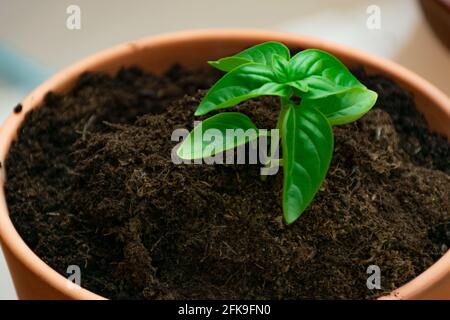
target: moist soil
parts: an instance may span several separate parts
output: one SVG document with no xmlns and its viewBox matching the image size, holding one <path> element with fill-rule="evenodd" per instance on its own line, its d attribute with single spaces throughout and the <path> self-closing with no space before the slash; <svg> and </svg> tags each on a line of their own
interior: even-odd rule
<svg viewBox="0 0 450 320">
<path fill-rule="evenodd" d="M 376 107 L 358 122 L 335 128 L 335 152 L 327 178 L 312 204 L 297 222 L 289 226 L 283 224 L 281 207 L 282 171 L 262 182 L 259 165 L 174 165 L 171 160 L 171 150 L 177 143 L 170 140 L 175 128 L 193 128 L 193 113 L 207 89 L 221 75 L 207 68 L 188 70 L 175 66 L 162 76 L 148 74 L 137 68 L 123 69 L 114 76 L 90 73 L 83 75 L 73 90 L 66 95 L 48 94 L 41 108 L 29 113 L 7 160 L 6 194 L 11 217 L 20 234 L 33 251 L 52 267 L 65 276 L 68 265 L 79 265 L 82 271 L 82 286 L 109 299 L 282 299 L 375 298 L 403 285 L 431 266 L 450 246 L 450 145 L 443 137 L 429 132 L 422 116 L 416 112 L 412 95 L 383 76 L 366 74 L 362 69 L 353 70 L 360 80 L 380 95 Z M 266 97 L 243 103 L 236 109 L 250 116 L 260 128 L 273 128 L 279 111 L 278 99 Z M 369 265 L 378 265 L 381 270 L 381 290 L 369 290 L 366 285 Z"/>
</svg>

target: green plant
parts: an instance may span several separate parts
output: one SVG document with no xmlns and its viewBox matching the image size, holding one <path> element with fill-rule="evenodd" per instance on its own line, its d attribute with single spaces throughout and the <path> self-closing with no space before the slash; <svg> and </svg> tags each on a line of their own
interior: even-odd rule
<svg viewBox="0 0 450 320">
<path fill-rule="evenodd" d="M 280 96 L 281 108 L 276 128 L 280 131 L 282 151 L 283 155 L 279 162 L 283 165 L 284 178 L 282 203 L 285 220 L 289 224 L 295 221 L 310 204 L 325 178 L 331 161 L 334 144 L 332 125 L 344 125 L 359 119 L 373 107 L 378 95 L 361 84 L 341 62 L 333 56 L 323 51 L 312 49 L 302 51 L 291 58 L 289 49 L 283 43 L 267 42 L 255 46 L 233 56 L 220 59 L 209 64 L 227 73 L 211 88 L 196 110 L 195 115 L 202 116 L 214 110 L 232 107 L 246 100 L 261 96 Z M 257 137 L 231 143 L 213 151 L 201 142 L 195 142 L 194 136 L 212 128 L 216 129 L 225 136 L 227 129 L 257 129 L 254 123 L 246 115 L 236 112 L 223 112 L 203 121 L 201 126 L 196 126 L 183 142 L 177 152 L 178 156 L 183 159 L 192 159 L 205 158 L 247 142 Z"/>
</svg>

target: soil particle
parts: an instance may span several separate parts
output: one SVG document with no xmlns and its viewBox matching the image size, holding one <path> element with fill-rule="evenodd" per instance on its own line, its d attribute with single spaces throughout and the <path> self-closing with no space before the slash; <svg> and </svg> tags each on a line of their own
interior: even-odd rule
<svg viewBox="0 0 450 320">
<path fill-rule="evenodd" d="M 77 264 L 82 268 L 83 286 L 109 298 L 128 299 L 218 298 L 222 299 L 375 298 L 411 280 L 437 260 L 450 244 L 450 163 L 450 145 L 443 137 L 429 132 L 422 116 L 415 111 L 413 97 L 390 80 L 378 75 L 367 75 L 362 69 L 354 70 L 359 79 L 380 95 L 376 108 L 358 122 L 335 128 L 335 152 L 327 178 L 313 203 L 296 223 L 286 227 L 282 220 L 281 203 L 282 172 L 261 182 L 259 165 L 174 165 L 171 160 L 171 151 L 176 143 L 169 140 L 175 128 L 192 128 L 194 111 L 203 96 L 219 74 L 206 68 L 190 71 L 174 65 L 164 76 L 151 75 L 137 68 L 122 69 L 115 77 L 90 73 L 83 75 L 73 91 L 65 95 L 49 94 L 41 108 L 29 113 L 6 163 L 8 178 L 6 194 L 12 220 L 27 244 L 48 264 L 64 275 L 68 265 Z M 243 103 L 237 109 L 251 117 L 260 128 L 274 128 L 279 107 L 277 99 L 265 97 Z M 367 267 L 378 264 L 382 274 L 382 290 L 369 290 L 366 285 Z"/>
<path fill-rule="evenodd" d="M 13 110 L 15 114 L 16 113 L 17 114 L 21 112 L 23 108 L 22 105 L 23 104 L 19 104 L 15 106 Z"/>
</svg>

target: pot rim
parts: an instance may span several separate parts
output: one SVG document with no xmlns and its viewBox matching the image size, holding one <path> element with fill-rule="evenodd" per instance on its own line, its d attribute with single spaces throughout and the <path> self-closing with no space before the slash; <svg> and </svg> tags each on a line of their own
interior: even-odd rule
<svg viewBox="0 0 450 320">
<path fill-rule="evenodd" d="M 349 57 L 355 62 L 385 74 L 418 91 L 422 92 L 430 100 L 442 108 L 442 112 L 450 119 L 450 99 L 442 92 L 427 81 L 409 70 L 391 61 L 342 45 L 306 36 L 290 33 L 256 29 L 203 29 L 198 30 L 180 31 L 145 38 L 113 47 L 95 54 L 62 70 L 36 88 L 22 101 L 23 111 L 19 114 L 11 114 L 0 128 L 0 137 L 7 137 L 0 141 L 0 162 L 4 163 L 17 130 L 23 122 L 26 113 L 36 106 L 40 105 L 45 93 L 56 87 L 64 87 L 68 88 L 72 80 L 80 75 L 80 70 L 95 70 L 98 63 L 126 56 L 136 49 L 152 46 L 157 47 L 162 45 L 184 41 L 230 40 L 230 39 L 262 42 L 271 39 L 287 43 L 305 43 L 310 48 L 319 48 L 323 50 L 330 51 L 342 57 Z M 68 280 L 53 269 L 42 260 L 30 249 L 19 235 L 10 219 L 4 192 L 5 166 L 0 167 L 0 241 L 5 248 L 28 269 L 56 290 L 73 299 L 105 299 L 104 297 L 82 288 L 71 288 L 67 284 Z M 417 277 L 382 299 L 407 299 L 430 288 L 446 275 L 450 274 L 450 250 L 445 255 Z"/>
</svg>

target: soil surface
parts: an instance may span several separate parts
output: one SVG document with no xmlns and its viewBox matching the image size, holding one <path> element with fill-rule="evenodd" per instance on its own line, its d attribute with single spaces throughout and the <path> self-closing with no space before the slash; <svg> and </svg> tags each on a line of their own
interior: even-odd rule
<svg viewBox="0 0 450 320">
<path fill-rule="evenodd" d="M 124 69 L 113 77 L 100 74 L 84 74 L 73 91 L 65 95 L 49 94 L 41 108 L 29 113 L 6 163 L 8 178 L 6 193 L 12 220 L 25 241 L 44 261 L 64 275 L 69 265 L 79 265 L 82 271 L 82 286 L 108 298 L 122 299 L 225 298 L 229 299 L 374 298 L 392 290 L 417 276 L 441 256 L 450 244 L 450 145 L 443 137 L 429 132 L 421 115 L 416 112 L 412 96 L 384 77 L 375 75 L 370 76 L 360 69 L 354 71 L 359 79 L 380 95 L 377 105 L 370 113 L 356 123 L 335 128 L 335 152 L 327 178 L 312 204 L 297 222 L 287 228 L 282 221 L 281 200 L 282 172 L 261 182 L 259 165 L 174 165 L 171 161 L 171 150 L 177 143 L 170 140 L 175 128 L 192 128 L 194 111 L 208 87 L 220 76 L 208 68 L 190 71 L 175 66 L 163 76 L 155 76 L 134 68 Z M 237 109 L 251 117 L 260 128 L 274 128 L 279 108 L 277 98 L 262 98 L 244 103 Z M 367 269 L 371 264 L 381 267 L 381 290 L 369 290 L 366 285 Z"/>
</svg>

